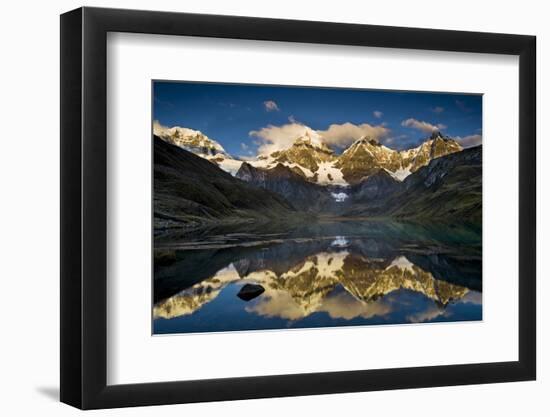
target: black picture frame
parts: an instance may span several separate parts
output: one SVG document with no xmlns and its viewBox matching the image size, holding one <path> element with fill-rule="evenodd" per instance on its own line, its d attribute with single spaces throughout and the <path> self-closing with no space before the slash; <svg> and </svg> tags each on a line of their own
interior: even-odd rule
<svg viewBox="0 0 550 417">
<path fill-rule="evenodd" d="M 287 20 L 84 7 L 61 15 L 61 357 L 61 401 L 79 408 L 88 409 L 336 393 L 532 380 L 536 378 L 536 62 L 536 38 L 531 36 Z M 106 99 L 107 95 L 106 50 L 107 32 L 120 32 L 328 44 L 514 55 L 519 56 L 519 294 L 519 361 L 284 375 L 120 385 L 107 386 L 107 147 L 106 132 L 107 122 Z"/>
</svg>

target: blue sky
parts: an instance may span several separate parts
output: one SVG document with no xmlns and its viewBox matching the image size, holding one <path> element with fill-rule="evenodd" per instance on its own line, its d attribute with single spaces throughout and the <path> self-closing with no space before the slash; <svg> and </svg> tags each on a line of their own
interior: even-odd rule
<svg viewBox="0 0 550 417">
<path fill-rule="evenodd" d="M 392 149 L 405 149 L 416 146 L 429 136 L 432 129 L 438 129 L 446 135 L 456 138 L 466 147 L 481 143 L 482 113 L 482 96 L 478 95 L 325 88 L 266 86 L 256 85 L 154 81 L 153 86 L 153 119 L 166 127 L 180 126 L 198 130 L 221 143 L 230 154 L 238 156 L 249 156 L 286 146 L 293 135 L 306 127 L 320 133 L 328 145 L 339 152 L 363 134 L 371 135 Z"/>
</svg>

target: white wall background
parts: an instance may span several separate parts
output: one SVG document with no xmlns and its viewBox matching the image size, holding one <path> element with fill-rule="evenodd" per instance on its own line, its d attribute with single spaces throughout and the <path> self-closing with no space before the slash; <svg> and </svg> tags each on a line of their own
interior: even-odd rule
<svg viewBox="0 0 550 417">
<path fill-rule="evenodd" d="M 1 37 L 0 122 L 2 135 L 0 145 L 0 176 L 2 195 L 0 222 L 1 261 L 0 266 L 0 310 L 2 339 L 0 345 L 0 409 L 3 415 L 75 415 L 77 411 L 58 402 L 59 292 L 59 14 L 82 5 L 79 1 L 61 0 L 54 3 L 31 1 L 13 1 L 3 4 L 0 20 Z M 547 185 L 550 180 L 550 166 L 542 167 L 543 155 L 550 153 L 550 146 L 543 139 L 550 131 L 543 119 L 550 97 L 550 83 L 543 75 L 549 73 L 550 47 L 550 28 L 547 23 L 544 3 L 536 0 L 488 2 L 465 0 L 459 2 L 390 0 L 369 3 L 349 0 L 327 3 L 286 0 L 263 2 L 250 0 L 152 1 L 143 0 L 99 1 L 88 0 L 85 5 L 318 20 L 434 28 L 533 34 L 538 36 L 538 164 L 539 168 L 538 325 L 538 378 L 536 382 L 292 398 L 100 411 L 94 414 L 144 416 L 162 413 L 166 415 L 196 414 L 203 415 L 289 415 L 312 414 L 323 416 L 346 413 L 359 413 L 414 416 L 517 415 L 541 416 L 549 414 L 550 367 L 547 355 L 550 343 L 550 307 L 545 294 L 550 294 L 549 265 L 544 260 L 550 249 L 550 220 L 541 214 L 550 210 L 550 197 Z"/>
</svg>

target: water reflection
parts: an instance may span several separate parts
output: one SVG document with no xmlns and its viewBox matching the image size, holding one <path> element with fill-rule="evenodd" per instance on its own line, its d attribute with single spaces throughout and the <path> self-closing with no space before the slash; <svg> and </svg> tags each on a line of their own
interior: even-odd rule
<svg viewBox="0 0 550 417">
<path fill-rule="evenodd" d="M 156 251 L 155 278 L 154 333 L 176 333 L 257 329 L 318 327 L 369 324 L 384 324 L 472 320 L 481 320 L 481 243 L 479 234 L 457 229 L 453 236 L 442 239 L 446 234 L 408 234 L 405 227 L 392 231 L 386 228 L 385 233 L 366 233 L 362 227 L 347 235 L 327 233 L 295 233 L 289 232 L 256 234 L 252 237 L 246 234 L 211 234 L 209 238 L 173 241 Z M 247 298 L 237 296 L 247 283 Z"/>
</svg>

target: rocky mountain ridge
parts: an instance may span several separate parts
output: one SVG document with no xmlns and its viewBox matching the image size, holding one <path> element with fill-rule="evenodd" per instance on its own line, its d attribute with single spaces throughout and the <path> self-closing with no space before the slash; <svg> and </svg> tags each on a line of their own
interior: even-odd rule
<svg viewBox="0 0 550 417">
<path fill-rule="evenodd" d="M 229 157 L 222 147 L 195 131 L 186 136 L 181 128 L 171 128 L 164 138 L 155 136 L 155 222 L 159 229 L 184 226 L 199 226 L 206 221 L 229 218 L 236 222 L 240 218 L 275 218 L 295 212 L 304 215 L 324 215 L 350 217 L 393 217 L 405 219 L 439 219 L 446 222 L 461 221 L 481 222 L 481 146 L 463 150 L 457 142 L 436 132 L 417 148 L 397 152 L 372 139 L 362 138 L 356 141 L 340 155 L 336 155 L 330 148 L 308 135 L 298 138 L 289 148 L 252 161 L 237 161 Z M 192 146 L 200 150 L 199 154 L 186 150 Z M 234 164 L 231 169 L 227 169 L 229 161 Z M 400 176 L 405 170 L 407 175 Z"/>
<path fill-rule="evenodd" d="M 268 155 L 260 155 L 253 159 L 245 161 L 251 166 L 264 169 L 272 169 L 280 164 L 285 165 L 310 182 L 322 185 L 346 186 L 357 184 L 383 169 L 399 181 L 403 181 L 409 175 L 436 158 L 463 150 L 458 142 L 438 132 L 433 132 L 422 144 L 415 148 L 399 151 L 391 149 L 381 144 L 377 140 L 365 136 L 357 140 L 338 155 L 317 137 L 313 138 L 307 131 L 303 136 L 297 137 L 290 147 L 273 152 Z M 211 161 L 227 172 L 236 175 L 244 161 L 231 157 L 217 141 L 208 137 L 199 131 L 178 127 L 166 128 L 157 126 L 154 133 L 167 142 L 185 149 Z"/>
<path fill-rule="evenodd" d="M 456 219 L 480 224 L 482 213 L 482 145 L 433 159 L 429 164 L 420 168 L 396 187 L 390 190 L 386 188 L 383 192 L 384 198 L 357 199 L 355 206 L 346 212 L 347 216 L 389 216 L 398 218 L 435 220 L 440 219 Z"/>
<path fill-rule="evenodd" d="M 196 284 L 155 305 L 153 313 L 155 317 L 171 318 L 191 314 L 216 298 L 227 285 L 246 283 L 259 284 L 265 289 L 266 295 L 257 307 L 257 313 L 297 320 L 327 309 L 327 302 L 340 290 L 337 300 L 346 295 L 341 301 L 348 303 L 353 300 L 357 305 L 358 313 L 383 314 L 387 312 L 388 306 L 379 303 L 388 295 L 397 290 L 406 290 L 420 294 L 435 303 L 442 312 L 449 303 L 465 298 L 470 290 L 466 287 L 437 279 L 429 272 L 416 265 L 401 254 L 393 259 L 372 259 L 344 250 L 339 251 L 321 252 L 307 257 L 280 274 L 267 268 L 242 273 L 236 265 L 232 264 L 220 270 L 212 277 Z M 278 302 L 282 298 L 292 303 L 293 309 L 288 309 L 288 303 L 282 304 Z M 348 309 L 341 308 L 340 311 L 348 311 Z"/>
<path fill-rule="evenodd" d="M 221 144 L 205 135 L 200 131 L 178 126 L 168 128 L 154 123 L 153 130 L 153 134 L 166 142 L 179 147 L 202 157 L 207 158 L 222 154 L 225 157 L 230 157 Z"/>
</svg>

